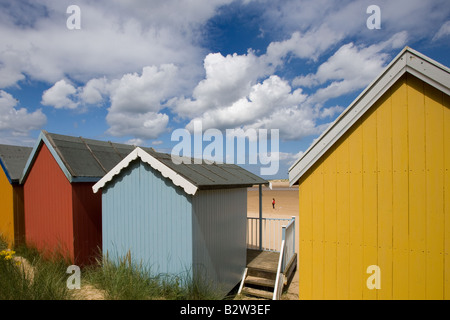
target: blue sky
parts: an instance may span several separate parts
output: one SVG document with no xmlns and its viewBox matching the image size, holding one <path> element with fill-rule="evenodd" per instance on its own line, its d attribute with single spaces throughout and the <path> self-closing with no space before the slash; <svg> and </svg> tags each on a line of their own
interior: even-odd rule
<svg viewBox="0 0 450 320">
<path fill-rule="evenodd" d="M 330 0 L 247 0 L 87 1 L 0 1 L 0 137 L 0 144 L 33 145 L 41 130 L 62 134 L 148 146 L 169 153 L 178 142 L 170 139 L 175 129 L 192 130 L 194 123 L 201 122 L 204 129 L 216 129 L 224 133 L 228 129 L 257 130 L 279 130 L 279 171 L 270 179 L 287 178 L 287 169 L 404 47 L 409 46 L 446 66 L 450 66 L 450 6 L 447 0 L 334 1 Z M 370 4 L 380 7 L 381 29 L 369 29 L 366 23 L 372 14 L 366 12 Z M 67 21 L 71 16 L 66 8 L 76 4 L 80 10 L 80 29 L 68 30 Z M 254 172 L 260 174 L 258 165 L 244 166 Z"/>
</svg>

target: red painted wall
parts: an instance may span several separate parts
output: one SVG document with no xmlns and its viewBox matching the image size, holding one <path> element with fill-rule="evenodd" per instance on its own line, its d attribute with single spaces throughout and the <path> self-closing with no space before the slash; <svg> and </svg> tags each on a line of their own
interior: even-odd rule
<svg viewBox="0 0 450 320">
<path fill-rule="evenodd" d="M 45 144 L 42 144 L 34 162 L 24 185 L 25 205 L 25 233 L 26 243 L 35 247 L 40 251 L 46 254 L 50 254 L 58 250 L 69 257 L 73 261 L 74 256 L 73 233 L 72 200 L 72 190 L 71 185 L 54 158 Z"/>
<path fill-rule="evenodd" d="M 84 265 L 94 262 L 99 253 L 102 246 L 101 203 L 101 193 L 94 194 L 92 190 L 93 183 L 75 183 L 71 184 L 63 172 L 45 144 L 43 144 L 24 184 L 25 202 L 25 235 L 27 244 L 32 245 L 42 252 L 48 255 L 56 251 L 65 255 L 76 265 Z"/>
</svg>

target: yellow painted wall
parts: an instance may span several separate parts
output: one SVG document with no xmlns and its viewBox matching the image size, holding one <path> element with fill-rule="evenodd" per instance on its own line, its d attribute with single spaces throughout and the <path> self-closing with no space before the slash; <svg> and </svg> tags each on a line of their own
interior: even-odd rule
<svg viewBox="0 0 450 320">
<path fill-rule="evenodd" d="M 2 168 L 0 168 L 0 234 L 12 245 L 14 241 L 14 226 L 13 193 L 13 188 L 6 176 Z"/>
<path fill-rule="evenodd" d="M 299 180 L 299 299 L 450 299 L 450 97 L 408 74 L 395 83 L 386 94 Z M 366 272 L 369 265 L 379 265 L 381 289 L 368 289 L 366 282 L 371 274 Z"/>
</svg>

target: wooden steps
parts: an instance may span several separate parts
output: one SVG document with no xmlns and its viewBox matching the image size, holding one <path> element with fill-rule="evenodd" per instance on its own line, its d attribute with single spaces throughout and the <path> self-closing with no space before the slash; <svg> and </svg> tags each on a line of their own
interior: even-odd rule
<svg viewBox="0 0 450 320">
<path fill-rule="evenodd" d="M 277 271 L 279 256 L 279 252 L 274 252 L 254 250 L 247 250 L 247 268 L 245 273 L 244 273 L 240 288 L 240 293 L 249 296 L 266 299 L 273 299 L 276 280 Z M 296 266 L 296 254 L 294 258 L 291 262 L 286 270 L 289 275 L 293 274 L 293 270 Z M 287 283 L 287 278 L 283 277 L 284 283 Z"/>
</svg>

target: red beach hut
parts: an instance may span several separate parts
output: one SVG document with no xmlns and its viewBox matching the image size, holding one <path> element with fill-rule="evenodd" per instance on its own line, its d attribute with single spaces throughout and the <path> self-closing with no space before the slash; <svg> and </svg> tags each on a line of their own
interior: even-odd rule
<svg viewBox="0 0 450 320">
<path fill-rule="evenodd" d="M 25 204 L 25 235 L 26 243 L 47 254 L 58 252 L 68 257 L 74 264 L 83 265 L 90 263 L 102 246 L 101 203 L 101 195 L 92 193 L 92 186 L 128 154 L 133 150 L 134 146 L 54 134 L 42 131 L 31 153 L 23 173 L 21 182 L 24 186 Z"/>
</svg>

